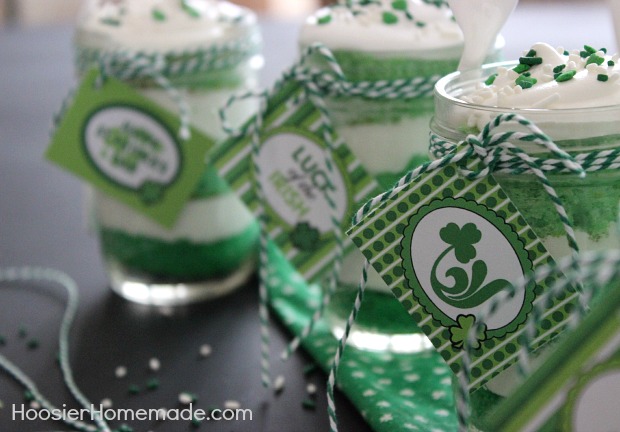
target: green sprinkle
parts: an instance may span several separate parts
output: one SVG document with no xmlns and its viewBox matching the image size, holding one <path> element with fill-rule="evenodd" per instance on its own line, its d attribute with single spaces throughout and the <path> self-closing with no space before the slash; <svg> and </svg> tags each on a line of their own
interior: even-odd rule
<svg viewBox="0 0 620 432">
<path fill-rule="evenodd" d="M 610 59 L 607 63 L 607 65 L 611 67 L 615 66 L 615 62 L 611 60 Z"/>
<path fill-rule="evenodd" d="M 607 80 L 609 79 L 608 75 L 604 74 L 598 74 L 597 76 L 597 80 L 603 82 L 609 81 Z"/>
<path fill-rule="evenodd" d="M 396 10 L 406 11 L 408 7 L 407 2 L 406 0 L 396 0 L 392 2 L 392 8 Z"/>
<path fill-rule="evenodd" d="M 317 21 L 319 25 L 324 25 L 330 23 L 332 20 L 332 16 L 328 14 L 318 18 L 318 20 Z"/>
<path fill-rule="evenodd" d="M 558 82 L 563 82 L 571 80 L 575 75 L 576 74 L 576 70 L 569 70 L 571 71 L 563 72 L 554 79 Z"/>
<path fill-rule="evenodd" d="M 589 57 L 592 53 L 591 53 L 587 51 L 584 50 L 580 51 L 580 57 L 585 58 Z"/>
<path fill-rule="evenodd" d="M 195 417 L 193 417 L 191 421 L 191 423 L 194 428 L 198 428 L 201 425 L 202 421 Z"/>
<path fill-rule="evenodd" d="M 0 346 L 5 346 L 6 344 L 6 338 L 4 336 L 0 335 Z"/>
<path fill-rule="evenodd" d="M 604 48 L 600 48 L 600 52 L 601 51 L 606 54 L 607 54 L 607 49 L 603 47 Z"/>
<path fill-rule="evenodd" d="M 530 66 L 542 64 L 543 59 L 540 57 L 520 57 L 519 59 L 519 63 L 521 64 L 530 65 Z"/>
<path fill-rule="evenodd" d="M 557 66 L 553 69 L 554 74 L 555 73 L 561 73 L 564 69 L 566 66 L 565 64 L 562 64 Z"/>
<path fill-rule="evenodd" d="M 118 27 L 121 23 L 119 19 L 108 17 L 106 18 L 99 19 L 101 23 L 106 25 Z"/>
<path fill-rule="evenodd" d="M 189 5 L 188 5 L 186 0 L 183 0 L 182 8 L 187 14 L 193 18 L 198 18 L 201 16 L 200 12 L 196 9 Z"/>
<path fill-rule="evenodd" d="M 530 49 L 526 55 L 526 57 L 535 57 L 537 53 L 534 49 Z"/>
<path fill-rule="evenodd" d="M 537 81 L 536 79 L 528 76 L 522 75 L 516 79 L 515 83 L 520 86 L 524 89 L 531 88 Z"/>
<path fill-rule="evenodd" d="M 305 409 L 310 409 L 314 410 L 316 407 L 316 403 L 314 400 L 310 399 L 306 399 L 302 401 L 302 407 Z"/>
<path fill-rule="evenodd" d="M 26 327 L 22 325 L 22 326 L 19 327 L 18 334 L 20 338 L 24 338 L 26 337 L 28 333 Z"/>
<path fill-rule="evenodd" d="M 35 399 L 34 395 L 30 390 L 26 390 L 25 392 L 24 390 L 24 400 L 28 402 L 34 401 Z"/>
<path fill-rule="evenodd" d="M 32 339 L 28 341 L 27 344 L 28 349 L 29 349 L 33 350 L 38 348 L 40 344 L 38 340 L 36 339 Z"/>
<path fill-rule="evenodd" d="M 405 11 L 405 16 L 406 16 L 408 20 L 413 21 L 414 19 L 414 17 L 409 11 Z"/>
<path fill-rule="evenodd" d="M 164 12 L 163 13 L 160 9 L 154 8 L 153 7 L 152 14 L 152 18 L 157 21 L 162 22 L 166 20 L 166 16 Z"/>
<path fill-rule="evenodd" d="M 131 395 L 136 395 L 140 393 L 140 388 L 136 385 L 130 385 L 128 389 L 128 393 Z"/>
<path fill-rule="evenodd" d="M 512 70 L 518 73 L 522 73 L 527 71 L 532 67 L 526 64 L 520 64 L 513 68 Z"/>
<path fill-rule="evenodd" d="M 570 54 L 569 51 L 565 50 L 564 49 L 563 55 L 568 56 Z"/>
<path fill-rule="evenodd" d="M 397 23 L 398 22 L 398 18 L 394 13 L 385 11 L 387 12 L 383 12 L 382 17 L 384 23 L 388 25 L 392 25 Z"/>
<path fill-rule="evenodd" d="M 600 65 L 604 62 L 604 58 L 599 56 L 595 54 L 591 54 L 593 55 L 590 55 L 586 63 L 586 65 L 594 63 L 598 65 Z"/>
<path fill-rule="evenodd" d="M 588 45 L 584 45 L 584 50 L 590 54 L 596 53 L 597 50 L 592 47 Z"/>
<path fill-rule="evenodd" d="M 159 380 L 157 378 L 153 378 L 149 380 L 148 380 L 146 384 L 147 389 L 150 390 L 155 390 L 159 388 L 160 384 Z"/>
<path fill-rule="evenodd" d="M 313 363 L 306 365 L 303 369 L 303 373 L 305 376 L 309 375 L 313 373 L 317 370 L 317 365 Z"/>
<path fill-rule="evenodd" d="M 489 76 L 485 82 L 485 84 L 489 86 L 493 84 L 498 75 L 497 73 Z"/>
<path fill-rule="evenodd" d="M 422 28 L 426 26 L 426 22 L 418 21 L 414 24 L 416 24 L 416 26 Z"/>
</svg>

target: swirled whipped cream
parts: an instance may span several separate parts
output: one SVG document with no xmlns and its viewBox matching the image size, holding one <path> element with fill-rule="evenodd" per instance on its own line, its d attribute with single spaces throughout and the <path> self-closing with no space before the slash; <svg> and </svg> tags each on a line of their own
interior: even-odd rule
<svg viewBox="0 0 620 432">
<path fill-rule="evenodd" d="M 620 66 L 618 62 L 619 54 L 609 55 L 605 49 L 597 49 L 587 46 L 580 50 L 567 51 L 562 48 L 555 48 L 545 43 L 537 43 L 529 50 L 524 52 L 517 66 L 512 68 L 501 67 L 483 83 L 479 84 L 475 91 L 460 98 L 466 102 L 488 106 L 510 108 L 564 109 L 611 106 L 620 104 Z"/>
<path fill-rule="evenodd" d="M 307 46 L 315 42 L 320 42 L 332 49 L 350 50 L 370 52 L 413 52 L 424 52 L 425 58 L 434 53 L 438 49 L 452 48 L 461 51 L 463 44 L 463 38 L 461 30 L 452 17 L 450 9 L 442 1 L 418 0 L 374 0 L 351 5 L 338 4 L 323 8 L 307 18 L 300 35 L 301 46 Z"/>
<path fill-rule="evenodd" d="M 232 42 L 250 37 L 258 37 L 256 17 L 251 11 L 224 1 L 206 0 L 92 0 L 82 11 L 76 33 L 76 41 L 81 45 L 96 48 L 112 49 L 116 47 L 151 52 L 157 51 L 188 50 Z"/>
</svg>

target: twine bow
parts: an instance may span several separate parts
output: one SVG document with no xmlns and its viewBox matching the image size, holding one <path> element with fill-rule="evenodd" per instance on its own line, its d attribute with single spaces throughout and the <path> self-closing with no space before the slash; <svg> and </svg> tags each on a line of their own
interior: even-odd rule
<svg viewBox="0 0 620 432">
<path fill-rule="evenodd" d="M 109 76 L 122 80 L 137 79 L 147 77 L 151 79 L 168 94 L 172 101 L 178 106 L 180 123 L 179 136 L 182 140 L 186 140 L 191 137 L 190 126 L 190 110 L 185 97 L 181 93 L 170 81 L 165 75 L 166 61 L 164 54 L 158 54 L 148 55 L 140 52 L 122 51 L 110 53 L 102 53 L 97 60 L 99 67 L 100 74 L 97 81 L 97 85 L 101 86 Z"/>
</svg>

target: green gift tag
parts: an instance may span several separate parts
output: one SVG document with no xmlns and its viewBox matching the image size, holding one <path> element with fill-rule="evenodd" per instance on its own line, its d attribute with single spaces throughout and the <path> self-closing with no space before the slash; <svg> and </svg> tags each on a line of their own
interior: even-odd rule
<svg viewBox="0 0 620 432">
<path fill-rule="evenodd" d="M 121 81 L 108 77 L 100 86 L 98 82 L 99 72 L 93 69 L 86 75 L 54 134 L 46 155 L 47 159 L 83 179 L 108 195 L 128 205 L 166 227 L 171 227 L 190 196 L 205 169 L 205 156 L 215 143 L 195 129 L 191 129 L 191 138 L 182 141 L 178 136 L 180 122 L 177 116 L 163 109 Z"/>
<path fill-rule="evenodd" d="M 451 165 L 420 175 L 371 212 L 349 231 L 349 235 L 456 374 L 460 371 L 460 361 L 467 332 L 474 324 L 476 315 L 490 302 L 494 295 L 525 274 L 554 260 L 506 194 L 492 176 L 472 180 L 459 176 L 456 165 Z M 484 322 L 484 331 L 479 334 L 473 362 L 470 389 L 476 389 L 515 361 L 520 344 L 519 339 L 526 318 L 537 298 L 555 279 L 547 278 L 532 283 L 511 300 L 504 304 Z M 576 301 L 576 294 L 572 292 L 564 298 L 555 300 L 537 329 L 538 333 L 534 345 L 538 347 L 555 337 L 566 326 L 566 312 Z"/>
<path fill-rule="evenodd" d="M 343 232 L 349 227 L 352 212 L 369 197 L 379 192 L 378 185 L 342 141 L 334 134 L 330 134 L 334 149 L 331 155 L 333 172 L 329 172 L 326 161 L 325 125 L 320 112 L 305 96 L 305 91 L 301 83 L 291 80 L 282 84 L 269 98 L 262 120 L 259 135 L 260 142 L 258 154 L 253 155 L 251 134 L 227 141 L 213 153 L 212 158 L 221 176 L 226 179 L 251 210 L 255 211 L 262 205 L 266 215 L 266 232 L 296 269 L 309 281 L 314 281 L 332 266 L 337 247 L 332 218 L 333 211 L 328 199 L 335 203 L 335 215 Z M 256 187 L 262 188 L 265 200 L 260 200 Z"/>
<path fill-rule="evenodd" d="M 620 397 L 620 288 L 614 283 L 603 294 L 604 300 L 597 304 L 575 331 L 568 333 L 554 352 L 534 374 L 513 394 L 508 397 L 489 418 L 490 430 L 513 431 L 539 431 L 543 432 L 562 431 L 590 431 L 594 430 L 607 431 L 618 430 L 620 423 L 620 413 L 618 401 Z"/>
</svg>

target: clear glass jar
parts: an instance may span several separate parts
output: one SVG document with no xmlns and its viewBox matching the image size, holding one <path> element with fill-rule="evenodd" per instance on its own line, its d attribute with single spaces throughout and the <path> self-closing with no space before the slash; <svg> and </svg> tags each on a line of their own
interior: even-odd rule
<svg viewBox="0 0 620 432">
<path fill-rule="evenodd" d="M 480 70 L 453 73 L 441 79 L 435 87 L 435 113 L 431 125 L 432 132 L 447 141 L 456 143 L 462 140 L 469 134 L 478 134 L 482 126 L 502 113 L 516 113 L 533 122 L 559 146 L 570 154 L 585 153 L 597 150 L 610 150 L 620 148 L 620 105 L 574 109 L 519 109 L 483 106 L 465 102 L 459 98 L 468 94 L 500 67 L 513 68 L 517 63 L 498 63 L 483 66 Z M 584 179 L 572 174 L 553 173 L 546 176 L 560 198 L 573 225 L 580 251 L 617 249 L 620 245 L 616 227 L 618 203 L 620 199 L 620 170 L 611 168 L 588 173 Z M 555 260 L 570 255 L 572 251 L 568 244 L 563 226 L 553 205 L 539 180 L 533 174 L 525 173 L 520 175 L 504 174 L 493 174 L 495 178 L 522 214 Z M 515 364 L 471 394 L 472 430 L 487 430 L 483 418 L 492 408 L 522 382 Z M 544 149 L 538 145 L 518 143 L 529 154 L 544 158 Z M 496 131 L 509 130 L 528 131 L 509 124 Z M 537 355 L 536 362 L 544 361 L 547 350 L 543 348 Z"/>
<path fill-rule="evenodd" d="M 428 149 L 429 124 L 434 111 L 433 95 L 430 91 L 423 95 L 416 97 L 370 99 L 363 96 L 346 96 L 330 97 L 325 101 L 336 131 L 363 165 L 371 176 L 378 180 L 381 189 L 386 190 L 393 186 L 406 172 L 429 160 Z M 370 267 L 364 303 L 349 337 L 349 343 L 356 348 L 374 350 L 387 350 L 395 352 L 417 352 L 430 349 L 432 345 L 403 307 L 395 301 L 393 294 L 377 272 Z M 432 88 L 435 79 L 456 70 L 460 56 L 460 47 L 449 47 L 443 49 L 382 52 L 359 52 L 347 50 L 335 50 L 334 55 L 348 80 L 352 82 L 375 82 L 386 80 L 429 78 L 428 87 Z M 326 317 L 334 334 L 339 337 L 343 334 L 346 321 L 353 306 L 364 258 L 356 248 L 344 256 L 337 289 L 326 311 Z M 504 40 L 499 38 L 488 60 L 498 60 Z"/>
<path fill-rule="evenodd" d="M 141 303 L 157 305 L 186 304 L 223 295 L 242 285 L 254 271 L 258 226 L 251 214 L 211 166 L 205 166 L 205 171 L 196 189 L 172 229 L 167 229 L 98 191 L 92 191 L 93 217 L 112 289 L 127 299 Z M 191 111 L 190 124 L 216 141 L 225 138 L 218 112 L 232 94 L 256 87 L 262 59 L 259 53 L 261 41 L 255 14 L 228 3 L 209 0 L 121 0 L 114 2 L 89 2 L 84 7 L 75 32 L 76 63 L 79 75 L 96 65 L 100 56 L 124 52 L 143 53 L 163 58 L 166 69 L 164 75 L 183 96 Z M 171 111 L 178 114 L 179 108 L 166 91 L 148 77 L 136 76 L 125 80 L 143 95 Z M 240 124 L 256 111 L 256 103 L 238 104 L 232 112 L 231 124 Z M 210 61 L 208 68 L 192 68 L 196 63 Z"/>
</svg>

